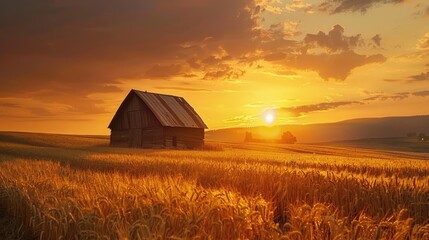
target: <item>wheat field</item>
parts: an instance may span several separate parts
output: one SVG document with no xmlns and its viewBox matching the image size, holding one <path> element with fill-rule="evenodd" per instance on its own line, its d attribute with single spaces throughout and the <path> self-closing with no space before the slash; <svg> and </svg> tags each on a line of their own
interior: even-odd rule
<svg viewBox="0 0 429 240">
<path fill-rule="evenodd" d="M 14 133 L 0 133 L 0 212 L 3 218 L 13 219 L 14 238 L 30 239 L 429 239 L 429 163 L 425 154 L 408 154 L 311 145 L 278 146 L 211 143 L 201 150 L 172 150 L 109 148 L 107 137 Z"/>
</svg>

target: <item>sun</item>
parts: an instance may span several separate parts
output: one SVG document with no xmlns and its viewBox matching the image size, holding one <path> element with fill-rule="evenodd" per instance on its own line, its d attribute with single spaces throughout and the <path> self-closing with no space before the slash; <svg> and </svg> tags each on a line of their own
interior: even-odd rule
<svg viewBox="0 0 429 240">
<path fill-rule="evenodd" d="M 266 123 L 266 124 L 270 125 L 274 122 L 275 118 L 274 114 L 271 112 L 270 112 L 266 114 L 264 118 L 264 119 Z"/>
</svg>

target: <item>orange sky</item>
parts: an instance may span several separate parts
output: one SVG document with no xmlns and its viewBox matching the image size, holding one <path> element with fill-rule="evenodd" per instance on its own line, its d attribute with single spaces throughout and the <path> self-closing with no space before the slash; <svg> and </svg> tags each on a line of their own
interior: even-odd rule
<svg viewBox="0 0 429 240">
<path fill-rule="evenodd" d="M 109 134 L 107 127 L 115 111 L 131 88 L 182 96 L 192 105 L 211 129 L 228 127 L 262 125 L 267 111 L 275 115 L 274 124 L 302 124 L 338 121 L 353 118 L 429 114 L 429 3 L 425 0 L 321 0 L 317 1 L 301 0 L 286 1 L 278 0 L 133 0 L 129 1 L 109 0 L 78 0 L 36 1 L 25 0 L 21 1 L 3 1 L 0 5 L 0 88 L 0 130 L 92 134 Z"/>
</svg>

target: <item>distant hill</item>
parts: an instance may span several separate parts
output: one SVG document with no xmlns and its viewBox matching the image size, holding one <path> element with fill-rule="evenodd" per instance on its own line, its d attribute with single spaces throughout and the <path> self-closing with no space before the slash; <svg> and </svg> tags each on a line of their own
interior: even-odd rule
<svg viewBox="0 0 429 240">
<path fill-rule="evenodd" d="M 417 134 L 422 132 L 429 135 L 429 115 L 422 115 L 418 116 L 393 117 L 373 118 L 369 118 L 355 119 L 332 123 L 301 125 L 283 125 L 267 127 L 265 126 L 258 127 L 236 128 L 213 130 L 206 132 L 206 139 L 210 140 L 242 142 L 246 132 L 252 132 L 254 137 L 263 138 L 280 138 L 282 132 L 289 131 L 297 137 L 298 142 L 303 143 L 329 142 L 360 139 L 373 138 L 381 138 L 404 137 L 408 133 L 413 132 Z"/>
</svg>

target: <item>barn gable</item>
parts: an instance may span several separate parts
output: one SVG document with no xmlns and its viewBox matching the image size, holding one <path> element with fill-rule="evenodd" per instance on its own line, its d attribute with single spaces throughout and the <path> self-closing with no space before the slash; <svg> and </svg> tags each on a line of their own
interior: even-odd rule
<svg viewBox="0 0 429 240">
<path fill-rule="evenodd" d="M 113 130 L 136 128 L 143 128 L 161 126 L 161 124 L 154 114 L 152 112 L 140 98 L 134 94 L 130 92 L 120 106 L 108 127 Z"/>
</svg>

